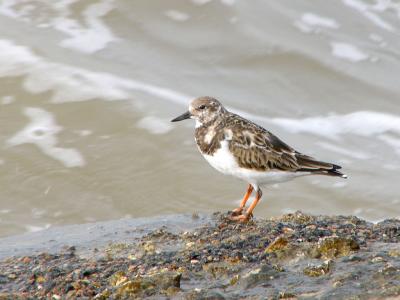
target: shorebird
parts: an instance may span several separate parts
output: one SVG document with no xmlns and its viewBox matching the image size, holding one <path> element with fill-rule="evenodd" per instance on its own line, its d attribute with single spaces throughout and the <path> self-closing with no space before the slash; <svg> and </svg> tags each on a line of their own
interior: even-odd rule
<svg viewBox="0 0 400 300">
<path fill-rule="evenodd" d="M 190 119 L 195 119 L 195 140 L 200 152 L 210 165 L 222 173 L 242 179 L 248 183 L 248 187 L 239 207 L 233 210 L 231 219 L 241 222 L 247 222 L 252 216 L 253 210 L 259 202 L 262 196 L 261 186 L 285 182 L 301 176 L 312 175 L 326 175 L 347 178 L 346 174 L 340 173 L 341 166 L 331 163 L 323 162 L 301 153 L 285 143 L 272 133 L 260 126 L 236 114 L 229 112 L 217 99 L 210 97 L 200 97 L 191 101 L 188 111 L 172 120 L 174 122 Z M 256 192 L 255 199 L 244 213 L 246 204 L 253 191 Z"/>
</svg>

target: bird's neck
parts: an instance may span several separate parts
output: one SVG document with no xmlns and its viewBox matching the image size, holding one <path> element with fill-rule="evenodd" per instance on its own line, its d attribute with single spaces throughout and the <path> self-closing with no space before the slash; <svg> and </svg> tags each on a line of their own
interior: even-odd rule
<svg viewBox="0 0 400 300">
<path fill-rule="evenodd" d="M 218 128 L 222 120 L 215 119 L 213 122 L 209 122 L 204 124 L 199 122 L 199 127 L 196 123 L 195 135 L 195 139 L 200 151 L 204 154 L 212 155 L 219 148 L 220 140 L 220 134 L 218 134 Z"/>
</svg>

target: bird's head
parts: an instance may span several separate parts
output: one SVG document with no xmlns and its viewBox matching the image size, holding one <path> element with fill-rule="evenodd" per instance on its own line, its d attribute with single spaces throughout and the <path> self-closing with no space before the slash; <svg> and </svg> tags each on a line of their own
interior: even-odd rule
<svg viewBox="0 0 400 300">
<path fill-rule="evenodd" d="M 175 122 L 180 121 L 191 118 L 196 120 L 196 123 L 201 125 L 209 123 L 214 121 L 222 114 L 226 112 L 226 110 L 219 101 L 214 98 L 205 96 L 206 97 L 200 97 L 195 99 L 190 103 L 188 111 L 174 119 L 170 122 Z"/>
</svg>

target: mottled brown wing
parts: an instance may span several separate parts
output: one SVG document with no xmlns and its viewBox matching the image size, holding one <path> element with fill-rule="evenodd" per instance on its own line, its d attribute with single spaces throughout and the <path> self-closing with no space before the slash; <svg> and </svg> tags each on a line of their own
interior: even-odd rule
<svg viewBox="0 0 400 300">
<path fill-rule="evenodd" d="M 296 151 L 292 148 L 283 142 L 277 137 L 263 128 L 253 123 L 241 118 L 235 115 L 235 117 L 228 121 L 227 128 L 233 132 L 230 142 L 229 147 L 236 157 L 239 165 L 244 168 L 259 170 L 259 171 L 276 170 L 297 171 L 300 167 L 296 158 Z"/>
<path fill-rule="evenodd" d="M 237 158 L 238 164 L 242 167 L 261 171 L 274 170 L 279 170 L 297 172 L 312 172 L 329 175 L 338 176 L 344 175 L 338 171 L 341 167 L 333 164 L 319 161 L 311 157 L 298 152 L 270 132 L 259 126 L 235 115 L 228 123 L 232 126 L 227 126 L 233 133 L 229 146 L 231 150 Z"/>
</svg>

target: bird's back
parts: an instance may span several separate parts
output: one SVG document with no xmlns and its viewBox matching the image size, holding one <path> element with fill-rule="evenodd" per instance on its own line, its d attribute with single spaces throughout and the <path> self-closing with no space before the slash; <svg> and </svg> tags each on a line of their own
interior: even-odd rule
<svg viewBox="0 0 400 300">
<path fill-rule="evenodd" d="M 272 171 L 302 172 L 335 176 L 346 176 L 337 170 L 341 168 L 337 165 L 320 161 L 297 151 L 269 131 L 253 122 L 233 113 L 227 112 L 213 123 L 201 128 L 196 129 L 196 138 L 201 152 L 212 156 L 217 150 L 221 148 L 223 142 L 226 141 L 230 151 L 234 157 L 240 168 L 263 172 Z"/>
</svg>

